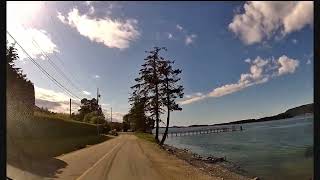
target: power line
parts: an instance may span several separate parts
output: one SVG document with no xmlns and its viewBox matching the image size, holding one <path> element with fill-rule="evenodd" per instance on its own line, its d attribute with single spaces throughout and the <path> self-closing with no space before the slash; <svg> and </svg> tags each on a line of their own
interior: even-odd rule
<svg viewBox="0 0 320 180">
<path fill-rule="evenodd" d="M 79 88 L 73 83 L 61 69 L 53 62 L 47 53 L 43 51 L 39 45 L 34 39 L 33 37 L 32 39 L 33 41 L 40 50 L 43 55 L 47 58 L 49 62 L 55 70 L 60 72 L 71 85 L 76 89 L 80 91 L 83 91 Z"/>
<path fill-rule="evenodd" d="M 51 21 L 55 26 L 52 27 L 57 30 L 55 31 L 58 35 L 59 36 L 54 35 L 54 39 L 58 40 L 61 44 L 62 40 L 61 39 L 62 35 L 59 32 L 55 27 L 57 26 L 56 22 L 52 17 L 52 15 L 49 15 L 49 16 L 51 20 Z M 79 73 L 74 72 L 76 76 L 74 76 L 69 70 L 68 73 L 75 81 L 76 82 L 80 84 L 78 79 L 75 77 L 81 77 L 77 74 Z M 54 55 L 63 66 L 66 66 L 64 62 L 59 57 L 56 53 L 53 53 Z M 55 33 L 51 33 L 52 36 Z M 46 7 L 46 2 L 44 3 L 45 5 Z M 53 29 L 52 30 L 53 32 Z"/>
<path fill-rule="evenodd" d="M 70 71 L 66 71 L 71 77 L 70 79 L 61 69 L 61 68 L 52 61 L 50 62 L 49 54 L 48 56 L 46 52 L 46 55 L 43 56 L 46 56 L 49 61 L 49 62 L 57 72 L 57 68 L 58 70 L 73 87 L 81 92 L 83 91 L 79 88 L 78 84 L 81 84 L 72 74 Z M 64 67 L 66 66 L 61 59 L 57 56 L 55 52 L 53 52 L 54 55 L 58 60 L 61 64 L 63 68 Z M 39 45 L 33 37 L 32 38 L 32 39 L 37 45 L 42 52 L 42 54 L 45 53 L 40 47 Z M 50 14 L 49 16 L 54 24 L 55 22 Z M 25 29 L 27 29 L 24 24 L 22 24 Z M 45 7 L 47 4 L 47 2 L 45 2 L 44 5 Z M 55 36 L 55 39 L 57 39 L 57 36 Z M 73 83 L 76 82 L 78 83 Z M 74 81 L 75 80 L 77 81 Z"/>
<path fill-rule="evenodd" d="M 74 94 L 65 87 L 60 83 L 53 77 L 39 64 L 32 58 L 29 54 L 18 42 L 7 30 L 8 35 L 17 43 L 17 44 L 29 58 L 33 64 L 35 64 L 41 71 L 43 73 L 59 87 L 68 93 L 69 95 L 78 99 L 80 100 L 82 99 L 78 97 L 78 96 Z"/>
<path fill-rule="evenodd" d="M 72 82 L 62 70 L 53 62 L 46 52 L 43 51 L 43 50 L 34 38 L 34 37 L 31 33 L 32 38 L 31 36 L 33 42 L 32 43 L 37 46 L 37 48 L 41 50 L 42 55 L 46 57 L 51 65 L 56 71 L 57 72 L 63 75 L 61 76 L 65 76 L 64 77 L 73 87 L 81 92 L 82 90 Z M 24 24 L 22 24 L 23 28 L 27 30 L 27 29 Z"/>
</svg>

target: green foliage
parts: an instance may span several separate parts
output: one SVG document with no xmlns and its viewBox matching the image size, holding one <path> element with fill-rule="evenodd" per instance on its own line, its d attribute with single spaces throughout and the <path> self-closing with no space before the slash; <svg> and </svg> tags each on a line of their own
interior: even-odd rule
<svg viewBox="0 0 320 180">
<path fill-rule="evenodd" d="M 30 81 L 26 79 L 26 75 L 24 74 L 23 74 L 21 69 L 16 67 L 15 65 L 15 61 L 19 60 L 19 56 L 18 55 L 16 47 L 15 49 L 15 44 L 11 44 L 9 45 L 7 41 L 6 53 L 6 57 L 7 75 L 7 82 L 11 82 L 13 80 L 20 79 L 31 84 L 31 82 Z"/>
<path fill-rule="evenodd" d="M 22 120 L 20 116 L 9 116 L 7 122 L 7 139 L 8 157 L 10 153 L 17 154 L 12 152 L 24 150 L 22 151 L 35 158 L 40 157 L 53 157 L 76 150 L 87 145 L 91 145 L 102 142 L 108 139 L 106 136 L 97 136 L 97 127 L 91 124 L 81 122 L 56 118 L 54 114 L 40 114 L 36 113 L 32 119 L 27 118 Z"/>
<path fill-rule="evenodd" d="M 118 122 L 109 122 L 111 129 L 112 130 L 116 129 L 117 131 L 121 131 L 123 126 L 122 123 Z"/>
<path fill-rule="evenodd" d="M 182 71 L 179 69 L 173 69 L 172 65 L 174 64 L 174 61 L 170 61 L 168 60 L 163 62 L 162 61 L 162 65 L 160 69 L 160 74 L 164 74 L 164 78 L 161 84 L 160 89 L 162 99 L 161 100 L 163 104 L 163 105 L 167 107 L 167 119 L 165 132 L 160 143 L 160 145 L 164 144 L 164 140 L 165 141 L 167 136 L 170 118 L 170 111 L 177 111 L 177 110 L 181 111 L 182 109 L 179 105 L 179 104 L 175 102 L 176 98 L 182 98 L 184 94 L 183 91 L 183 86 L 176 84 L 178 83 L 180 79 L 178 76 Z"/>
<path fill-rule="evenodd" d="M 99 105 L 96 99 L 94 98 L 90 100 L 83 98 L 81 101 L 80 109 L 77 111 L 80 113 L 76 114 L 73 114 L 72 116 L 75 120 L 82 121 L 90 123 L 97 124 L 95 123 L 101 124 L 105 122 L 105 117 L 100 106 Z"/>
<path fill-rule="evenodd" d="M 164 63 L 164 58 L 159 55 L 160 50 L 166 50 L 166 48 L 153 47 L 155 48 L 150 51 L 146 51 L 148 54 L 146 58 L 144 59 L 145 61 L 141 68 L 139 73 L 139 77 L 135 79 L 136 85 L 130 87 L 134 90 L 129 100 L 134 103 L 139 99 L 143 99 L 144 103 L 144 110 L 148 115 L 150 117 L 156 121 L 156 141 L 159 141 L 158 137 L 158 133 L 160 118 L 160 114 L 163 113 L 160 90 L 160 85 L 163 80 L 163 76 L 159 70 L 161 67 L 163 61 Z"/>
<path fill-rule="evenodd" d="M 91 118 L 90 121 L 91 123 L 96 124 L 101 124 L 105 123 L 105 118 L 101 116 L 95 116 Z"/>
<path fill-rule="evenodd" d="M 132 129 L 133 131 L 137 131 L 144 132 L 149 131 L 154 128 L 154 121 L 150 118 L 146 116 L 144 106 L 145 108 L 146 99 L 144 98 L 138 99 L 140 98 L 135 98 L 135 101 L 134 101 L 130 110 L 128 114 L 126 114 L 123 118 L 123 126 L 127 129 Z"/>
<path fill-rule="evenodd" d="M 110 123 L 104 123 L 103 128 L 103 133 L 107 134 L 111 129 Z"/>
<path fill-rule="evenodd" d="M 92 111 L 94 112 L 87 113 L 84 117 L 83 121 L 88 123 L 97 124 L 101 124 L 105 123 L 105 118 L 96 111 Z"/>
<path fill-rule="evenodd" d="M 178 98 L 183 98 L 183 86 L 177 84 L 181 80 L 178 76 L 182 71 L 179 69 L 173 69 L 172 65 L 174 64 L 174 61 L 167 60 L 160 56 L 159 53 L 162 50 L 168 50 L 165 48 L 154 47 L 154 49 L 146 52 L 149 53 L 145 59 L 145 61 L 141 68 L 139 73 L 139 77 L 135 79 L 136 83 L 133 87 L 132 85 L 133 92 L 129 100 L 131 103 L 131 108 L 127 118 L 125 117 L 127 121 L 134 125 L 134 130 L 139 131 L 146 132 L 146 130 L 154 127 L 154 121 L 156 124 L 156 134 L 155 138 L 158 143 L 159 141 L 158 137 L 159 131 L 159 122 L 161 121 L 160 116 L 166 109 L 167 113 L 167 124 L 166 133 L 168 128 L 170 116 L 170 111 L 182 110 L 178 103 L 174 102 Z M 164 141 L 166 136 L 160 142 L 161 145 Z"/>
<path fill-rule="evenodd" d="M 122 122 L 123 127 L 122 127 L 124 132 L 126 132 L 130 129 L 132 129 L 132 127 L 130 125 L 129 114 L 127 114 L 123 116 L 123 124 Z"/>
</svg>

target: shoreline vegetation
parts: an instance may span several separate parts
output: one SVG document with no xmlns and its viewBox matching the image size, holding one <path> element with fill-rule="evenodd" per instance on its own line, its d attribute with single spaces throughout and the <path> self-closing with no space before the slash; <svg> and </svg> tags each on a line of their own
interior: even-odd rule
<svg viewBox="0 0 320 180">
<path fill-rule="evenodd" d="M 224 125 L 228 125 L 241 124 L 250 123 L 261 122 L 279 120 L 286 119 L 298 116 L 305 115 L 313 114 L 313 103 L 309 104 L 307 104 L 292 108 L 282 113 L 272 116 L 265 117 L 257 119 L 250 119 L 234 121 L 226 123 L 222 123 L 209 125 L 199 125 L 181 126 L 173 126 L 169 128 L 179 128 L 196 127 L 215 126 Z"/>
<path fill-rule="evenodd" d="M 172 155 L 186 162 L 195 168 L 199 169 L 207 174 L 211 176 L 218 177 L 226 179 L 248 180 L 253 179 L 258 180 L 259 178 L 255 176 L 250 175 L 247 171 L 244 170 L 239 166 L 234 163 L 227 160 L 227 157 L 204 156 L 202 156 L 187 149 L 181 149 L 165 144 L 158 147 L 168 153 L 168 155 Z M 135 136 L 141 139 L 153 143 L 157 144 L 152 134 L 134 132 Z"/>
</svg>

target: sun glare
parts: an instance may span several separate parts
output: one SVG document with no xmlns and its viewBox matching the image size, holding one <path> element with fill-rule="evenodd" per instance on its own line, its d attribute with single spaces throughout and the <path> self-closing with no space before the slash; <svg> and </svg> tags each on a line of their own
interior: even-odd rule
<svg viewBox="0 0 320 180">
<path fill-rule="evenodd" d="M 21 2 L 13 1 L 9 1 L 11 2 L 7 2 L 7 23 L 9 24 L 13 24 L 17 25 L 17 23 L 20 24 L 28 24 L 33 22 L 33 20 L 37 20 L 34 18 L 41 13 L 41 9 L 42 10 L 44 5 L 43 2 L 39 1 L 19 1 Z"/>
</svg>

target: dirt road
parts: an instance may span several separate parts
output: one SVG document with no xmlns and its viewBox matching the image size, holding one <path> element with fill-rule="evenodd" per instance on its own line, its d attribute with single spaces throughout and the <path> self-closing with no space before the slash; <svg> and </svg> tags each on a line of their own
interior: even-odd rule
<svg viewBox="0 0 320 180">
<path fill-rule="evenodd" d="M 98 180 L 138 180 L 151 179 L 155 180 L 186 179 L 221 179 L 219 178 L 210 177 L 200 170 L 195 168 L 183 161 L 171 155 L 169 155 L 158 147 L 158 145 L 140 139 L 133 135 L 123 134 L 116 138 L 112 139 L 100 144 L 89 147 L 63 155 L 55 158 L 55 161 L 63 162 L 66 165 L 55 170 L 55 173 L 49 176 L 44 173 L 39 173 L 42 179 L 61 179 L 68 180 L 72 179 L 77 180 L 89 180 L 93 179 Z M 50 163 L 45 166 L 51 167 Z M 37 179 L 35 178 L 30 176 L 30 179 Z"/>
</svg>

